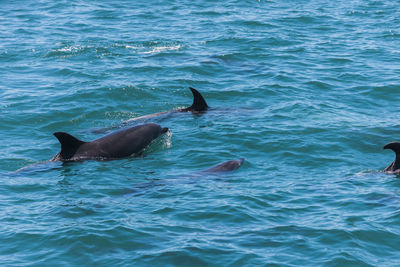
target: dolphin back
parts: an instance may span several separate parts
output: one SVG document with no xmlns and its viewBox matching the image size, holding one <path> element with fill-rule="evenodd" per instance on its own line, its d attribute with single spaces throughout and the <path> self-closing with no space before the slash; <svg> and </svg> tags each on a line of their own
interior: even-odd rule
<svg viewBox="0 0 400 267">
<path fill-rule="evenodd" d="M 136 156 L 141 154 L 143 150 L 162 134 L 168 132 L 169 128 L 162 128 L 159 124 L 149 123 L 120 130 L 90 142 L 84 142 L 69 134 L 64 132 L 56 132 L 54 134 L 58 139 L 61 144 L 61 151 L 50 161 L 80 161 L 93 159 L 98 160 L 113 159 L 122 158 L 134 155 Z"/>
</svg>

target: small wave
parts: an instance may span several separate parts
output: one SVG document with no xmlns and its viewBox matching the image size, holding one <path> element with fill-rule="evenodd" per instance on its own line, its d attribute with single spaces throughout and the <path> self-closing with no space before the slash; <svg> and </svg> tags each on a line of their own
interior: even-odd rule
<svg viewBox="0 0 400 267">
<path fill-rule="evenodd" d="M 149 46 L 145 44 L 139 44 L 137 45 L 125 45 L 126 50 L 127 49 L 134 50 L 139 54 L 157 54 L 166 52 L 171 51 L 177 51 L 181 50 L 184 46 L 181 44 L 172 44 L 170 45 L 166 44 L 158 46 L 159 45 L 151 45 Z"/>
<path fill-rule="evenodd" d="M 168 51 L 180 50 L 182 47 L 181 45 L 177 45 L 175 46 L 168 46 L 156 47 L 151 50 L 152 51 L 143 52 L 143 54 L 153 54 L 160 53 Z"/>
<path fill-rule="evenodd" d="M 63 45 L 63 46 L 59 48 L 55 48 L 51 49 L 48 53 L 46 53 L 44 57 L 53 57 L 66 58 L 71 57 L 76 55 L 81 54 L 85 52 L 85 49 L 87 52 L 89 48 L 90 50 L 90 47 L 86 47 L 81 45 Z"/>
<path fill-rule="evenodd" d="M 313 80 L 311 81 L 305 83 L 305 84 L 311 87 L 313 87 L 319 89 L 328 89 L 333 88 L 331 87 L 333 86 L 328 83 L 323 82 L 318 80 Z"/>
<path fill-rule="evenodd" d="M 96 57 L 114 56 L 128 53 L 132 53 L 132 51 L 137 54 L 149 55 L 162 53 L 172 51 L 178 51 L 184 48 L 183 44 L 170 43 L 146 42 L 140 42 L 135 44 L 113 43 L 100 43 L 86 42 L 88 43 L 76 44 L 65 44 L 58 48 L 54 48 L 47 52 L 44 57 L 52 57 L 67 58 L 82 55 L 88 54 L 92 54 Z"/>
</svg>

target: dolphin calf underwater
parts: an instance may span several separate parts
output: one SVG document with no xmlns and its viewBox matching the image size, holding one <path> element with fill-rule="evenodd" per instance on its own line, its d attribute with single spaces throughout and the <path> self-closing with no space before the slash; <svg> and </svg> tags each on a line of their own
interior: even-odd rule
<svg viewBox="0 0 400 267">
<path fill-rule="evenodd" d="M 164 187 L 169 185 L 184 184 L 188 184 L 198 182 L 201 178 L 205 177 L 212 178 L 218 178 L 223 175 L 226 175 L 240 168 L 245 160 L 244 158 L 240 158 L 242 159 L 232 160 L 226 161 L 209 168 L 192 173 L 187 174 L 182 176 L 180 176 L 174 179 L 165 179 L 142 183 L 136 184 L 134 188 L 129 190 L 124 194 L 143 194 L 145 190 L 161 187 L 159 186 Z"/>
<path fill-rule="evenodd" d="M 237 169 L 243 164 L 244 160 L 244 158 L 242 158 L 238 160 L 230 160 L 214 166 L 205 170 L 198 172 L 201 173 L 216 173 L 214 174 L 228 172 L 233 171 Z"/>
<path fill-rule="evenodd" d="M 394 151 L 396 155 L 395 160 L 388 166 L 383 170 L 385 172 L 398 175 L 400 174 L 400 142 L 392 142 L 387 144 L 382 148 L 385 149 L 390 149 Z"/>
<path fill-rule="evenodd" d="M 54 134 L 61 144 L 61 151 L 49 161 L 59 161 L 63 162 L 72 161 L 97 160 L 102 160 L 117 159 L 131 156 L 138 155 L 156 139 L 161 135 L 169 131 L 169 128 L 163 128 L 157 124 L 151 123 L 128 128 L 117 131 L 90 142 L 85 142 L 65 132 L 55 132 Z"/>
</svg>

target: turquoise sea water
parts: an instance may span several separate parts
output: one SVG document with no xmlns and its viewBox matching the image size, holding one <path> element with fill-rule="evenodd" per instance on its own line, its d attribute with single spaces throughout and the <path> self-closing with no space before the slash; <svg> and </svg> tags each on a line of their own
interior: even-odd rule
<svg viewBox="0 0 400 267">
<path fill-rule="evenodd" d="M 105 1 L 99 4 L 80 1 L 0 1 L 0 266 L 337 266 L 400 266 L 400 178 L 380 172 L 394 159 L 394 153 L 381 149 L 386 143 L 400 139 L 399 115 L 400 91 L 400 30 L 399 1 L 187 1 Z M 175 113 L 132 123 L 154 122 L 171 129 L 172 136 L 162 140 L 141 157 L 110 161 L 92 161 L 63 164 L 43 164 L 61 149 L 53 131 L 66 131 L 84 140 L 93 140 L 103 135 L 101 130 L 143 115 L 189 106 L 193 100 L 188 86 L 198 88 L 213 109 L 199 117 L 190 113 Z M 217 176 L 191 175 L 218 163 L 242 157 L 246 159 L 242 167 L 233 173 Z"/>
</svg>

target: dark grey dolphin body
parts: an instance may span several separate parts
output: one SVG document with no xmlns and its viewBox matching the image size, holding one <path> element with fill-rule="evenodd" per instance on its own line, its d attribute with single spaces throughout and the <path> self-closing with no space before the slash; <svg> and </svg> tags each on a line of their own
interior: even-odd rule
<svg viewBox="0 0 400 267">
<path fill-rule="evenodd" d="M 120 130 L 90 142 L 84 142 L 65 132 L 56 132 L 54 133 L 61 145 L 61 151 L 50 160 L 52 161 L 71 161 L 96 160 L 117 159 L 140 154 L 150 143 L 161 135 L 169 130 L 168 128 L 163 128 L 156 124 L 145 124 Z"/>
<path fill-rule="evenodd" d="M 384 169 L 384 172 L 395 174 L 400 174 L 400 142 L 393 142 L 386 144 L 384 147 L 384 149 L 390 149 L 394 151 L 396 155 L 395 160 L 388 166 Z"/>
</svg>

